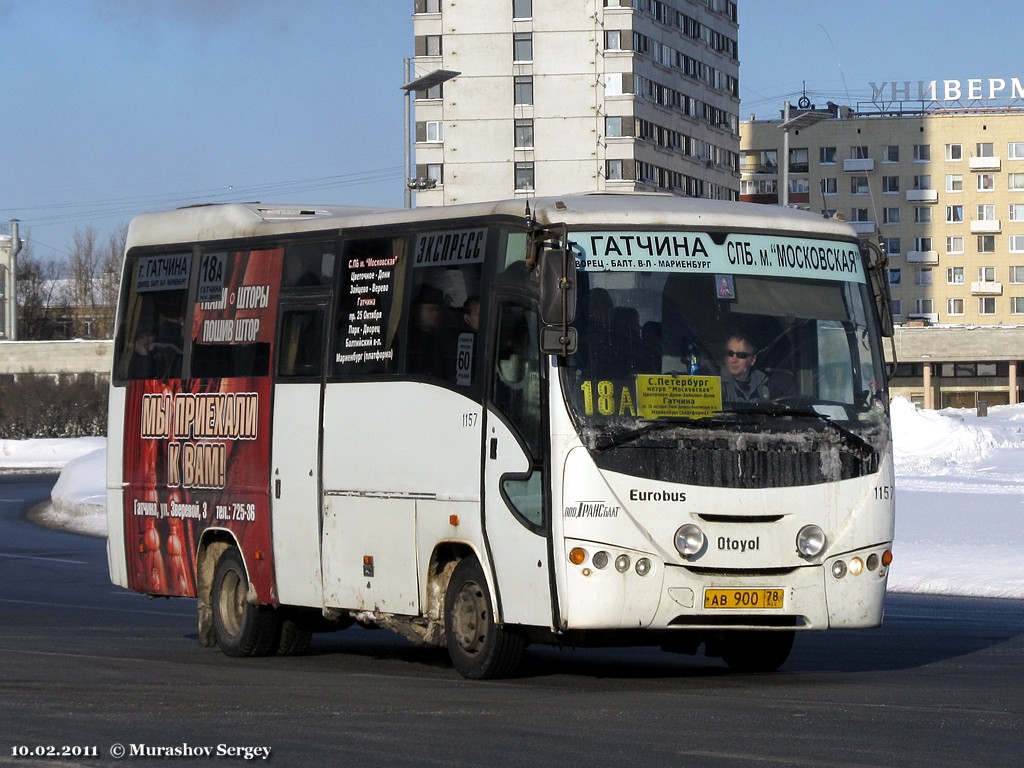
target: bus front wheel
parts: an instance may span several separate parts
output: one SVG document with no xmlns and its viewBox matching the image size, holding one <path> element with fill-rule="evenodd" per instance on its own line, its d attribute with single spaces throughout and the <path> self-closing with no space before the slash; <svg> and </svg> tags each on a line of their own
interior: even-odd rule
<svg viewBox="0 0 1024 768">
<path fill-rule="evenodd" d="M 447 647 L 454 667 L 464 677 L 471 679 L 497 678 L 512 675 L 518 667 L 526 647 L 525 638 L 508 631 L 494 621 L 490 594 L 481 566 L 475 558 L 468 558 L 461 561 L 454 570 L 445 595 L 445 634 Z"/>
<path fill-rule="evenodd" d="M 223 653 L 229 656 L 266 656 L 274 650 L 280 629 L 280 620 L 272 606 L 253 605 L 247 601 L 249 584 L 240 553 L 234 548 L 224 551 L 217 563 L 212 588 L 212 609 L 214 630 L 217 642 Z"/>
</svg>

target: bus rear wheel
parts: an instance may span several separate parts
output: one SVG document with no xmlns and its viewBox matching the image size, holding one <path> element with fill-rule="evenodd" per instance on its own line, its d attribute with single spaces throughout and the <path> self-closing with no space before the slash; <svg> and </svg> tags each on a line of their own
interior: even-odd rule
<svg viewBox="0 0 1024 768">
<path fill-rule="evenodd" d="M 447 647 L 454 667 L 464 677 L 471 679 L 484 679 L 504 677 L 514 674 L 522 659 L 527 644 L 523 637 L 508 631 L 494 621 L 490 593 L 480 564 L 472 557 L 461 561 L 454 570 L 445 595 L 445 633 Z"/>
<path fill-rule="evenodd" d="M 217 642 L 223 653 L 236 657 L 269 655 L 276 647 L 280 630 L 280 620 L 273 607 L 253 605 L 247 601 L 249 583 L 241 556 L 237 549 L 226 549 L 218 561 L 212 587 L 212 609 L 214 630 Z"/>
<path fill-rule="evenodd" d="M 723 660 L 732 671 L 742 672 L 761 673 L 774 672 L 783 665 L 788 658 L 794 644 L 795 632 L 791 631 L 763 631 L 735 632 L 722 639 L 721 654 Z"/>
</svg>

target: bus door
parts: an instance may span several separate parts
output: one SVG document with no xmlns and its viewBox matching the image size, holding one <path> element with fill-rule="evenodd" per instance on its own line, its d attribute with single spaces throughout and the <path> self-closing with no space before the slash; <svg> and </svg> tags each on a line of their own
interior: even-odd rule
<svg viewBox="0 0 1024 768">
<path fill-rule="evenodd" d="M 495 338 L 492 347 L 490 401 L 487 409 L 484 437 L 484 524 L 486 541 L 496 580 L 501 622 L 550 627 L 552 620 L 548 536 L 550 525 L 545 506 L 545 488 L 548 476 L 544 453 L 544 382 L 539 345 L 539 317 L 536 309 L 514 299 L 500 299 L 496 308 Z"/>
<path fill-rule="evenodd" d="M 327 300 L 322 299 L 293 303 L 282 302 L 279 324 L 279 340 L 275 375 L 271 467 L 271 495 L 273 543 L 278 600 L 286 605 L 322 606 L 322 580 L 319 554 L 320 548 L 321 449 L 322 399 L 321 392 L 326 332 Z"/>
</svg>

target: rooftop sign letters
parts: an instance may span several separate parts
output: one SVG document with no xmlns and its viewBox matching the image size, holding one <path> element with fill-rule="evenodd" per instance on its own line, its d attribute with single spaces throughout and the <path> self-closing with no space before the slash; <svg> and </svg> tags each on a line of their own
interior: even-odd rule
<svg viewBox="0 0 1024 768">
<path fill-rule="evenodd" d="M 891 101 L 921 101 L 932 102 L 989 101 L 1024 99 L 1024 83 L 1019 77 L 1007 78 L 971 78 L 963 80 L 893 81 L 879 83 L 869 82 L 872 92 L 871 101 L 876 104 Z"/>
</svg>

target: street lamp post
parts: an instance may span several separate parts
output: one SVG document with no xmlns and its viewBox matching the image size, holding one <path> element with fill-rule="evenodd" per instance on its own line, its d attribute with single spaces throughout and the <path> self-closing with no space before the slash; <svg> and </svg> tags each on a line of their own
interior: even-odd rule
<svg viewBox="0 0 1024 768">
<path fill-rule="evenodd" d="M 405 150 L 405 181 L 404 204 L 405 208 L 412 208 L 412 193 L 414 189 L 424 189 L 429 188 L 427 180 L 421 182 L 412 175 L 412 140 L 410 128 L 411 120 L 411 104 L 412 94 L 417 91 L 430 89 L 459 76 L 461 72 L 441 69 L 433 70 L 425 75 L 410 80 L 411 74 L 412 59 L 405 58 L 405 76 L 406 82 L 401 87 L 405 94 L 404 130 Z"/>
<path fill-rule="evenodd" d="M 795 115 L 791 117 L 791 105 L 789 101 L 785 101 L 783 120 L 779 127 L 783 130 L 783 156 L 780 161 L 782 166 L 782 187 L 781 203 L 784 207 L 789 205 L 789 130 L 799 130 L 810 126 L 830 117 L 829 111 L 816 110 L 805 97 L 800 100 L 801 110 Z"/>
</svg>

